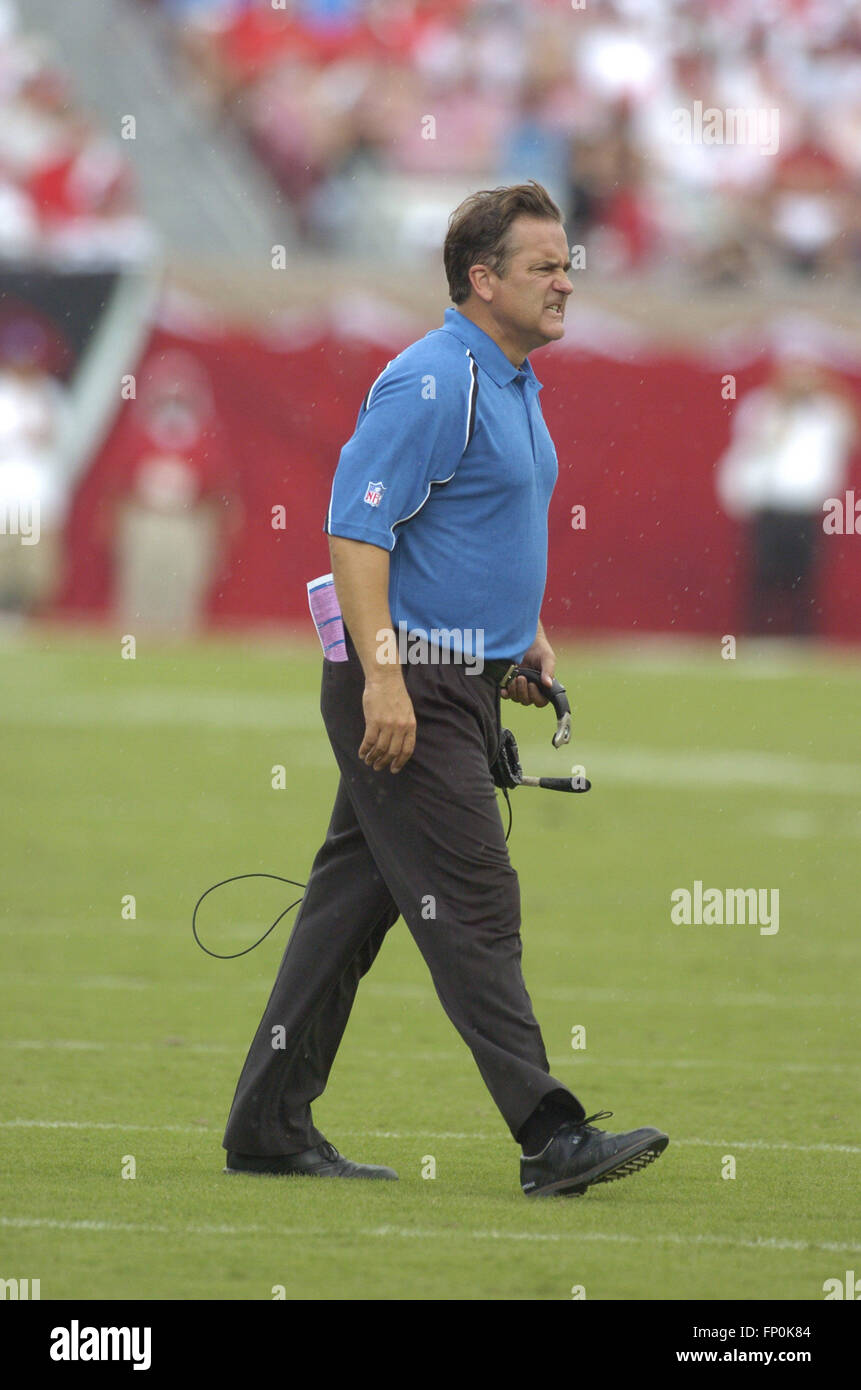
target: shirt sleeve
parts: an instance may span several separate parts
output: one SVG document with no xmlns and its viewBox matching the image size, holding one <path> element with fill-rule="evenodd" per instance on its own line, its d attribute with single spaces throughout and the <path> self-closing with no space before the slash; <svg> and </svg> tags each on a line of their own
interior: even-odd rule
<svg viewBox="0 0 861 1390">
<path fill-rule="evenodd" d="M 340 452 L 324 532 L 373 544 L 392 552 L 401 527 L 418 515 L 434 488 L 451 480 L 471 438 L 474 425 L 477 390 L 476 360 L 466 351 L 442 363 L 428 360 L 428 354 L 408 351 L 392 361 L 375 381 L 361 407 L 354 434 Z"/>
</svg>

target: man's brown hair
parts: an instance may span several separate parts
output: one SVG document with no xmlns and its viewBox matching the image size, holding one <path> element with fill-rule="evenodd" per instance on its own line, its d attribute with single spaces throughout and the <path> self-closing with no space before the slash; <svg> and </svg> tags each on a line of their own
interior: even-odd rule
<svg viewBox="0 0 861 1390">
<path fill-rule="evenodd" d="M 519 216 L 530 216 L 563 223 L 562 214 L 543 186 L 531 179 L 527 184 L 478 191 L 465 199 L 452 213 L 444 246 L 444 262 L 451 300 L 456 304 L 462 304 L 471 294 L 469 272 L 472 266 L 479 263 L 487 265 L 500 276 L 504 275 L 510 251 L 508 236 L 511 224 Z"/>
</svg>

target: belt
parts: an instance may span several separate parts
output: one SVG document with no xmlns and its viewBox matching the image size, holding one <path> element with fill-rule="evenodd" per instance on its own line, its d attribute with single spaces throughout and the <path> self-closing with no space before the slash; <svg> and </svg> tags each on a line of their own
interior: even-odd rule
<svg viewBox="0 0 861 1390">
<path fill-rule="evenodd" d="M 516 672 L 518 663 L 504 660 L 492 660 L 483 662 L 482 674 L 497 686 L 504 687 L 512 680 Z"/>
</svg>

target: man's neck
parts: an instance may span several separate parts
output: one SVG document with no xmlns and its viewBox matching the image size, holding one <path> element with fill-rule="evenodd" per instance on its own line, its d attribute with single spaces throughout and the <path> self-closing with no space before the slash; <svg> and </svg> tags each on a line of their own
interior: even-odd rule
<svg viewBox="0 0 861 1390">
<path fill-rule="evenodd" d="M 527 355 L 522 344 L 514 344 L 502 335 L 494 319 L 485 311 L 463 304 L 454 306 L 458 312 L 468 319 L 489 336 L 505 355 L 515 368 L 521 370 L 525 364 Z"/>
</svg>

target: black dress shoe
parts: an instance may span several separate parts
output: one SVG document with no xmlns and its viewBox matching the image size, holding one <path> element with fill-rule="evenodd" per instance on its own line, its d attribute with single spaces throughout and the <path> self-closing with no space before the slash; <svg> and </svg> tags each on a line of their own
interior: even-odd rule
<svg viewBox="0 0 861 1390">
<path fill-rule="evenodd" d="M 521 1157 L 521 1187 L 526 1196 L 563 1195 L 582 1195 L 591 1184 L 612 1181 L 633 1174 L 657 1159 L 669 1143 L 668 1136 L 653 1128 L 644 1128 L 621 1134 L 608 1133 L 595 1128 L 589 1121 L 611 1116 L 612 1112 L 602 1111 L 579 1122 L 567 1122 L 554 1134 L 539 1155 Z"/>
<path fill-rule="evenodd" d="M 333 1145 L 324 1141 L 320 1146 L 294 1154 L 268 1157 L 254 1156 L 228 1152 L 225 1173 L 232 1174 L 238 1173 L 275 1176 L 307 1176 L 398 1180 L 398 1174 L 389 1167 L 357 1164 L 343 1157 Z"/>
</svg>

